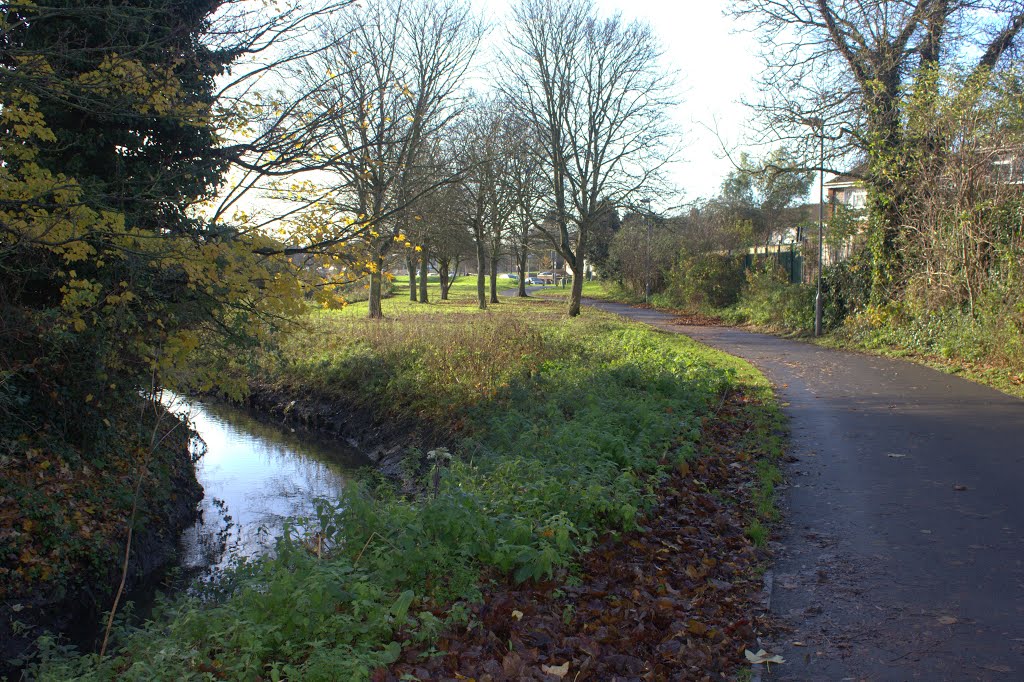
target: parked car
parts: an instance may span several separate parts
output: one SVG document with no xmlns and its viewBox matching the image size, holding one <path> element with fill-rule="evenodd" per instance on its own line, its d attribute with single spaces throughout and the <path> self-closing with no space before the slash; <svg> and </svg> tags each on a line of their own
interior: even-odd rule
<svg viewBox="0 0 1024 682">
<path fill-rule="evenodd" d="M 526 285 L 540 285 L 545 283 L 539 277 L 531 276 L 526 279 Z"/>
</svg>

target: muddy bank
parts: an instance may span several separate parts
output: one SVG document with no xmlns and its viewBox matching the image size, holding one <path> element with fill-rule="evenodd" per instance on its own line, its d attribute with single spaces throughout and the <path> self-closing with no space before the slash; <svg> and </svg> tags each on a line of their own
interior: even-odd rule
<svg viewBox="0 0 1024 682">
<path fill-rule="evenodd" d="M 102 558 L 102 568 L 94 568 L 91 577 L 75 576 L 51 586 L 9 596 L 0 601 L 0 677 L 7 675 L 16 680 L 20 666 L 16 663 L 35 653 L 36 638 L 46 633 L 58 634 L 84 652 L 97 650 L 102 634 L 101 619 L 111 606 L 120 580 L 123 563 L 125 535 L 109 544 L 109 555 Z M 177 542 L 182 531 L 194 523 L 203 491 L 197 480 L 188 438 L 184 433 L 169 446 L 158 483 L 159 490 L 148 496 L 143 492 L 140 502 L 137 527 L 133 535 L 125 592 L 154 588 L 176 560 Z"/>
<path fill-rule="evenodd" d="M 384 420 L 379 413 L 365 408 L 355 407 L 345 401 L 328 399 L 313 395 L 298 395 L 254 382 L 244 405 L 259 415 L 295 429 L 302 429 L 321 435 L 328 435 L 343 441 L 352 448 L 362 453 L 373 465 L 374 469 L 389 478 L 407 484 L 410 471 L 421 468 L 424 452 L 435 448 L 452 446 L 456 438 L 450 430 L 405 420 Z"/>
</svg>

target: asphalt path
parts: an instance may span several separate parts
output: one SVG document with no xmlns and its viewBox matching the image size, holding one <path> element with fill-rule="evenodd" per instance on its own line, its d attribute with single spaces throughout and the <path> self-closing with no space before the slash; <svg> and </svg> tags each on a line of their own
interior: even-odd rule
<svg viewBox="0 0 1024 682">
<path fill-rule="evenodd" d="M 593 300 L 585 303 L 692 338 L 753 362 L 774 384 L 793 433 L 780 499 L 786 521 L 775 532 L 771 609 L 779 625 L 777 635 L 763 647 L 787 660 L 763 676 L 770 680 L 1024 680 L 1024 401 L 938 371 L 903 361 L 821 348 L 811 344 L 726 327 L 681 325 L 668 313 Z"/>
</svg>

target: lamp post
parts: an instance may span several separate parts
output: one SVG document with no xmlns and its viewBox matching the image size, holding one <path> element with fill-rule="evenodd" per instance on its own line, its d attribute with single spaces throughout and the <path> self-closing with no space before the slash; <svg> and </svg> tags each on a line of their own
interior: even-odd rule
<svg viewBox="0 0 1024 682">
<path fill-rule="evenodd" d="M 817 287 L 815 301 L 815 322 L 814 333 L 815 337 L 820 337 L 822 333 L 823 301 L 822 294 L 823 252 L 823 214 L 824 192 L 823 184 L 824 180 L 824 120 L 819 117 L 803 117 L 800 123 L 818 130 L 820 147 L 819 184 L 818 238 L 818 254 Z"/>
<path fill-rule="evenodd" d="M 646 249 L 645 258 L 645 303 L 649 303 L 651 291 L 651 247 L 652 235 L 651 204 L 651 200 L 648 198 L 643 200 L 646 205 L 646 216 L 645 216 L 647 231 Z"/>
</svg>

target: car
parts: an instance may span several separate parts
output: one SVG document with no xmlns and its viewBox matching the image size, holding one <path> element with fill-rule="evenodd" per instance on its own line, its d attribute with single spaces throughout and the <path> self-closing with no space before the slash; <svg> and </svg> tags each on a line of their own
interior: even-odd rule
<svg viewBox="0 0 1024 682">
<path fill-rule="evenodd" d="M 538 277 L 531 276 L 526 279 L 526 284 L 531 285 L 541 285 L 545 283 Z"/>
</svg>

